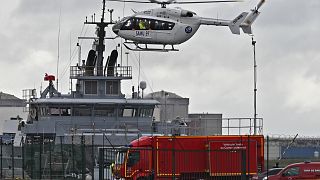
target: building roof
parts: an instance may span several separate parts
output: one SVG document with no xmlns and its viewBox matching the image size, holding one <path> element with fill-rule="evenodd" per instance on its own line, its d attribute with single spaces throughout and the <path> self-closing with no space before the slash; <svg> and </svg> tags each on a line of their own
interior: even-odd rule
<svg viewBox="0 0 320 180">
<path fill-rule="evenodd" d="M 184 98 L 174 93 L 162 90 L 160 91 L 154 92 L 149 94 L 144 97 L 148 99 L 153 99 L 164 98 L 166 95 L 168 99 L 169 98 Z"/>
<path fill-rule="evenodd" d="M 8 94 L 1 92 L 0 93 L 0 100 L 21 100 L 13 95 Z"/>
<path fill-rule="evenodd" d="M 26 105 L 24 100 L 18 98 L 13 95 L 8 94 L 1 92 L 0 93 L 0 107 L 24 107 Z"/>
</svg>

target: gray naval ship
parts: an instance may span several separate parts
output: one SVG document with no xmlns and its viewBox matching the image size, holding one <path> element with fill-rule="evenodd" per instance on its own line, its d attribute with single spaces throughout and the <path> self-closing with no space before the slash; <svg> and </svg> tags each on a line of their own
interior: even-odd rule
<svg viewBox="0 0 320 180">
<path fill-rule="evenodd" d="M 44 141 L 55 140 L 55 137 L 63 137 L 63 143 L 70 143 L 68 136 L 75 135 L 95 135 L 94 140 L 95 144 L 103 144 L 103 136 L 106 136 L 110 145 L 119 145 L 126 144 L 144 134 L 151 134 L 153 129 L 152 125 L 154 108 L 160 102 L 150 99 L 143 99 L 133 90 L 131 98 L 125 98 L 125 96 L 121 91 L 121 80 L 132 80 L 132 66 L 123 66 L 117 64 L 118 50 L 113 50 L 108 58 L 104 58 L 105 44 L 105 28 L 114 22 L 104 22 L 103 14 L 100 22 L 90 22 L 86 21 L 85 24 L 92 24 L 97 26 L 96 31 L 97 37 L 93 38 L 93 43 L 92 48 L 88 53 L 87 59 L 80 62 L 75 66 L 70 66 L 70 76 L 71 82 L 75 82 L 75 89 L 68 94 L 64 95 L 57 91 L 54 86 L 55 76 L 46 74 L 43 80 L 48 81 L 48 86 L 41 94 L 41 98 L 31 98 L 29 102 L 29 116 L 26 122 L 22 122 L 21 127 L 21 131 L 24 137 L 23 141 Z"/>
<path fill-rule="evenodd" d="M 106 35 L 105 28 L 113 22 L 111 17 L 109 22 L 105 22 L 105 2 L 104 0 L 101 21 L 84 22 L 88 25 L 96 25 L 96 37 L 87 37 L 83 39 L 93 39 L 93 45 L 85 60 L 80 59 L 76 65 L 70 67 L 70 80 L 75 88 L 69 94 L 62 94 L 54 87 L 55 76 L 46 74 L 44 78 L 48 85 L 38 99 L 34 90 L 29 92 L 28 109 L 28 118 L 19 122 L 19 130 L 11 147 L 7 145 L 3 147 L 7 158 L 1 157 L 1 178 L 10 177 L 40 179 L 97 179 L 100 174 L 100 179 L 106 178 L 101 169 L 109 170 L 110 161 L 114 159 L 114 154 L 103 154 L 105 148 L 113 148 L 127 145 L 133 140 L 145 135 L 151 135 L 155 133 L 154 110 L 159 101 L 152 99 L 143 99 L 133 87 L 131 97 L 127 99 L 121 90 L 121 80 L 132 80 L 132 66 L 123 66 L 117 63 L 118 51 L 113 49 L 108 57 L 104 59 Z M 145 84 L 140 82 L 140 89 L 144 88 Z M 2 166 L 3 161 L 9 162 Z M 81 48 L 78 43 L 79 51 Z"/>
</svg>

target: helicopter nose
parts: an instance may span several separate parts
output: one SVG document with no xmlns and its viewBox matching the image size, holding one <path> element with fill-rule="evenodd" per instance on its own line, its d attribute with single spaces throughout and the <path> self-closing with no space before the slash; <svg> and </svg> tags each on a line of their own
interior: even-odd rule
<svg viewBox="0 0 320 180">
<path fill-rule="evenodd" d="M 118 24 L 116 24 L 112 27 L 112 31 L 116 34 L 118 34 L 118 33 L 120 29 L 120 25 Z"/>
</svg>

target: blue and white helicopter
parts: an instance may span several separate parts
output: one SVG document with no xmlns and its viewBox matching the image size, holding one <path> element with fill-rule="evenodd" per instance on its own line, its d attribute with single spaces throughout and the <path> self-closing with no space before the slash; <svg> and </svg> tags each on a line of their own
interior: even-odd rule
<svg viewBox="0 0 320 180">
<path fill-rule="evenodd" d="M 247 34 L 252 34 L 251 26 L 260 13 L 259 9 L 266 0 L 261 0 L 256 7 L 249 12 L 243 12 L 234 19 L 232 20 L 228 20 L 208 18 L 198 16 L 195 12 L 178 8 L 166 8 L 166 5 L 171 4 L 203 3 L 232 2 L 240 2 L 238 1 L 198 1 L 176 2 L 175 0 L 171 0 L 162 2 L 155 0 L 146 1 L 124 0 L 108 0 L 111 1 L 117 1 L 141 3 L 156 3 L 161 4 L 162 8 L 151 9 L 139 12 L 136 12 L 131 16 L 126 17 L 119 21 L 112 27 L 113 32 L 125 40 L 124 44 L 129 50 L 154 51 L 178 51 L 173 46 L 183 43 L 191 38 L 197 31 L 201 25 L 228 26 L 233 34 L 240 34 L 240 29 Z M 162 45 L 162 48 L 151 48 L 147 45 Z M 170 48 L 166 48 L 167 45 L 171 46 Z M 132 43 L 135 47 L 132 48 Z"/>
</svg>

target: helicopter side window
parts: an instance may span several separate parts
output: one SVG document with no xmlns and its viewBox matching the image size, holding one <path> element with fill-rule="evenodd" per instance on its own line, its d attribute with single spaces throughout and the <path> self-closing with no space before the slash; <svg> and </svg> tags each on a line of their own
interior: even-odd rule
<svg viewBox="0 0 320 180">
<path fill-rule="evenodd" d="M 168 30 L 172 30 L 174 26 L 174 23 L 170 23 L 169 21 L 168 26 Z"/>
<path fill-rule="evenodd" d="M 152 23 L 154 23 L 154 28 L 152 29 L 157 30 L 172 30 L 175 24 L 175 23 L 168 22 L 164 21 L 160 21 L 156 20 Z"/>
<path fill-rule="evenodd" d="M 156 24 L 154 26 L 154 30 L 161 30 L 161 26 L 160 22 L 156 20 L 154 24 Z"/>
<path fill-rule="evenodd" d="M 150 24 L 151 26 L 151 20 L 139 18 L 137 18 L 136 21 L 136 26 L 135 24 L 136 28 L 134 29 L 141 30 L 146 30 L 151 29 Z"/>
<path fill-rule="evenodd" d="M 146 28 L 146 22 L 144 20 L 140 19 L 139 21 L 138 28 L 139 26 L 139 30 L 145 30 Z"/>
</svg>

